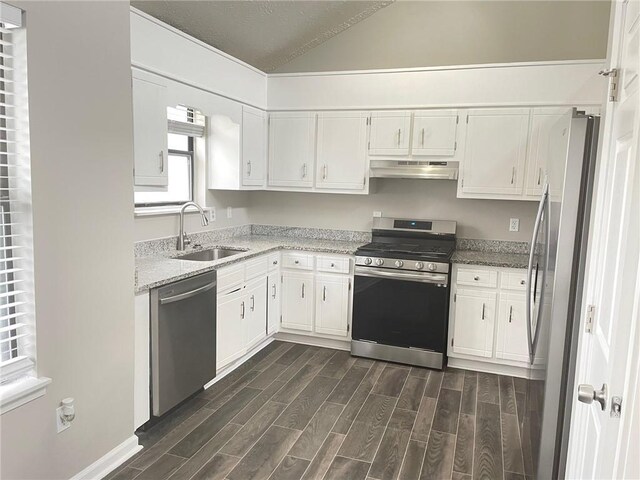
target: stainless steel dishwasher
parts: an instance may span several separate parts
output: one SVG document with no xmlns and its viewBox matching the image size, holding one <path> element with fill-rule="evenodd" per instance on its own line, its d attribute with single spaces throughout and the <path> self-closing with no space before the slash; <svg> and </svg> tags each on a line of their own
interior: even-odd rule
<svg viewBox="0 0 640 480">
<path fill-rule="evenodd" d="M 196 392 L 216 376 L 216 272 L 214 271 L 151 290 L 150 298 L 151 306 L 151 402 L 153 416 L 160 416 Z"/>
</svg>

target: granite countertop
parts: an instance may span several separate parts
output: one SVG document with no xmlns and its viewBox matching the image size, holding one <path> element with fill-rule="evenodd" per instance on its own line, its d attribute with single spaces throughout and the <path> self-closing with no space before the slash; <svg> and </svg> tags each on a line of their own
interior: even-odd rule
<svg viewBox="0 0 640 480">
<path fill-rule="evenodd" d="M 214 270 L 276 250 L 294 250 L 325 253 L 346 254 L 353 255 L 358 248 L 368 242 L 320 239 L 272 235 L 260 235 L 250 234 L 218 240 L 214 243 L 204 243 L 199 250 L 213 248 L 229 248 L 246 250 L 246 252 L 217 260 L 209 261 L 203 261 L 181 260 L 177 257 L 182 253 L 175 250 L 158 255 L 136 258 L 136 268 L 137 278 L 135 292 L 139 293 L 163 285 L 199 274 Z M 193 252 L 194 248 L 190 248 L 182 254 Z"/>
<path fill-rule="evenodd" d="M 503 252 L 493 252 L 473 250 L 456 250 L 453 255 L 451 263 L 489 266 L 508 268 L 524 269 L 528 268 L 529 254 Z"/>
</svg>

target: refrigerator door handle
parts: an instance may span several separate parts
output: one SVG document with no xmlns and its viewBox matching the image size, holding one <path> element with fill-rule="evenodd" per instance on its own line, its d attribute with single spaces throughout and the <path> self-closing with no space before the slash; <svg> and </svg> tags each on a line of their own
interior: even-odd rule
<svg viewBox="0 0 640 480">
<path fill-rule="evenodd" d="M 532 324 L 532 280 L 533 268 L 536 246 L 536 242 L 542 222 L 542 218 L 545 212 L 548 199 L 548 184 L 545 184 L 539 206 L 534 226 L 532 240 L 530 245 L 529 260 L 528 264 L 525 290 L 526 294 L 526 321 L 528 342 L 528 346 L 531 364 L 533 364 L 535 353 L 535 342 L 539 327 L 539 320 L 536 325 L 536 332 L 532 332 L 531 328 Z M 536 275 L 539 273 L 536 270 Z"/>
</svg>

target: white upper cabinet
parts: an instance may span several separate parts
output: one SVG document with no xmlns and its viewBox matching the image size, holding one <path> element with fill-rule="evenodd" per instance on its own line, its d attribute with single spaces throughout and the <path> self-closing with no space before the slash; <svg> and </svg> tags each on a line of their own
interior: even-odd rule
<svg viewBox="0 0 640 480">
<path fill-rule="evenodd" d="M 455 156 L 457 145 L 457 130 L 459 119 L 457 110 L 422 110 L 414 113 L 412 144 L 411 153 L 415 156 L 436 156 L 440 157 Z"/>
<path fill-rule="evenodd" d="M 365 191 L 368 176 L 367 171 L 367 135 L 368 113 L 362 112 L 320 112 L 317 118 L 317 150 L 316 173 L 316 188 L 321 189 L 350 190 Z"/>
<path fill-rule="evenodd" d="M 244 105 L 242 115 L 242 130 L 241 134 L 242 138 L 241 146 L 242 152 L 242 185 L 248 187 L 261 187 L 265 185 L 266 181 L 267 155 L 266 142 L 267 144 L 267 117 L 266 112 Z"/>
<path fill-rule="evenodd" d="M 461 166 L 458 196 L 468 198 L 520 198 L 523 192 L 530 109 L 526 108 L 502 108 L 498 109 L 468 109 L 466 120 L 467 124 L 465 152 Z"/>
<path fill-rule="evenodd" d="M 208 99 L 208 104 L 205 110 L 208 118 L 207 147 L 208 177 L 208 189 L 229 189 L 236 190 L 240 188 L 241 182 L 241 146 L 240 142 L 242 122 L 242 104 L 216 95 L 211 95 Z"/>
<path fill-rule="evenodd" d="M 316 117 L 315 113 L 307 112 L 289 113 L 280 112 L 269 114 L 269 170 L 268 185 L 279 187 L 312 188 L 313 184 L 315 141 L 315 123 Z"/>
<path fill-rule="evenodd" d="M 411 111 L 382 111 L 380 112 L 373 112 L 371 116 L 371 130 L 369 150 L 369 155 L 392 156 L 406 156 L 409 154 L 410 140 Z"/>
<path fill-rule="evenodd" d="M 132 82 L 134 137 L 134 156 L 135 186 L 167 187 L 168 183 L 168 172 L 167 143 L 168 133 L 166 91 L 166 87 L 148 80 L 136 77 L 135 71 Z"/>
</svg>

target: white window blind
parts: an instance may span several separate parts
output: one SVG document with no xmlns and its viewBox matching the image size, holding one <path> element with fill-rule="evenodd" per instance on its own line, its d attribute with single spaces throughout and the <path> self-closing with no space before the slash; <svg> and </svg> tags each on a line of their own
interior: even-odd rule
<svg viewBox="0 0 640 480">
<path fill-rule="evenodd" d="M 205 134 L 205 118 L 203 114 L 197 110 L 186 106 L 180 105 L 176 107 L 167 107 L 168 125 L 168 133 L 173 134 L 185 135 L 195 137 L 203 137 Z"/>
<path fill-rule="evenodd" d="M 31 193 L 26 90 L 26 52 L 23 46 L 16 46 L 16 37 L 24 33 L 20 27 L 20 16 L 12 17 L 18 21 L 11 24 L 6 21 L 7 6 L 0 4 L 0 382 L 4 383 L 29 372 L 34 366 L 34 343 L 35 337 L 33 303 L 31 212 Z"/>
</svg>

